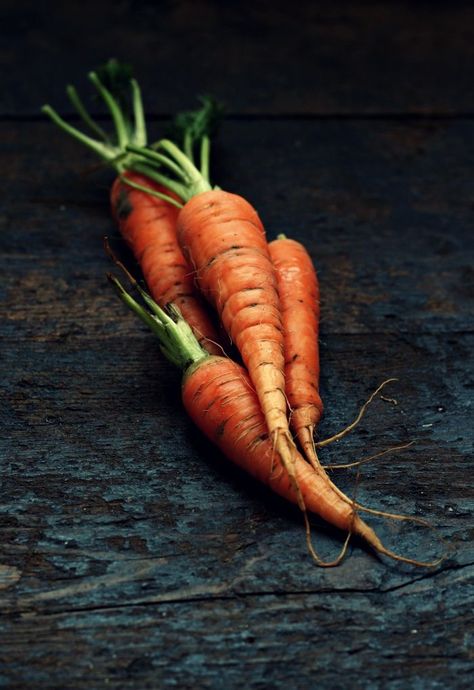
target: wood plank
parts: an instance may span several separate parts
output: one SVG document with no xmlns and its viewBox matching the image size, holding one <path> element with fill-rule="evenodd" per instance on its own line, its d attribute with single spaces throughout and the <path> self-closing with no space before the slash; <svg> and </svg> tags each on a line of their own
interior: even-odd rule
<svg viewBox="0 0 474 690">
<path fill-rule="evenodd" d="M 403 678 L 446 679 L 446 657 L 455 654 L 459 669 L 473 668 L 463 636 L 469 617 L 474 554 L 471 525 L 474 495 L 467 482 L 469 435 L 458 423 L 469 418 L 471 382 L 465 380 L 465 362 L 473 348 L 472 336 L 436 335 L 405 338 L 402 344 L 392 336 L 332 335 L 323 351 L 323 395 L 328 410 L 320 432 L 325 436 L 348 420 L 384 371 L 388 351 L 397 351 L 391 372 L 401 380 L 390 392 L 399 404 L 376 401 L 359 433 L 321 455 L 330 462 L 347 461 L 416 437 L 417 444 L 365 468 L 358 489 L 359 500 L 378 507 L 428 517 L 456 551 L 434 574 L 381 562 L 356 545 L 338 570 L 315 569 L 306 553 L 302 524 L 297 512 L 227 464 L 185 419 L 180 410 L 177 374 L 158 359 L 152 336 L 109 339 L 105 349 L 102 342 L 33 343 L 15 350 L 5 362 L 8 374 L 4 410 L 10 440 L 2 449 L 2 519 L 0 555 L 3 579 L 0 602 L 5 639 L 3 673 L 20 685 L 21 675 L 46 688 L 67 664 L 74 687 L 126 682 L 129 672 L 151 681 L 156 675 L 195 673 L 205 683 L 213 683 L 214 663 L 229 672 L 233 688 L 232 658 L 242 655 L 250 687 L 256 687 L 269 659 L 289 659 L 288 639 L 296 643 L 298 666 L 277 666 L 274 673 L 288 680 L 321 672 L 329 688 L 340 655 L 350 671 L 354 652 L 366 682 L 384 672 Z M 399 551 L 429 557 L 441 548 L 432 534 L 411 525 L 371 520 L 385 540 Z M 341 536 L 315 522 L 318 549 L 327 556 L 341 546 Z M 197 666 L 186 662 L 206 626 L 210 640 L 219 637 L 223 646 L 217 658 L 205 643 Z M 380 663 L 364 668 L 375 648 L 385 658 L 408 657 L 402 671 Z M 355 473 L 337 474 L 340 487 L 353 492 Z M 308 625 L 319 655 L 303 654 Z M 92 664 L 93 680 L 83 677 L 87 664 Z M 246 629 L 252 639 L 248 648 L 242 636 Z M 446 648 L 445 626 L 452 630 Z"/>
<path fill-rule="evenodd" d="M 36 115 L 45 100 L 65 111 L 68 107 L 63 90 L 68 82 L 84 85 L 86 72 L 114 55 L 133 64 L 145 90 L 148 112 L 171 113 L 192 105 L 195 94 L 211 92 L 226 102 L 233 113 L 363 114 L 400 112 L 443 113 L 474 112 L 473 77 L 474 54 L 474 9 L 471 3 L 459 0 L 448 3 L 376 2 L 295 3 L 291 8 L 279 0 L 252 2 L 181 1 L 153 3 L 83 1 L 79 3 L 3 0 L 0 16 L 4 34 L 0 50 L 3 80 L 0 114 Z"/>
<path fill-rule="evenodd" d="M 305 242 L 317 265 L 321 281 L 323 329 L 325 333 L 387 333 L 467 331 L 473 328 L 473 296 L 472 171 L 474 163 L 474 123 L 464 120 L 453 122 L 402 123 L 372 122 L 226 122 L 215 152 L 215 181 L 248 197 L 258 209 L 271 237 L 282 231 Z M 102 236 L 115 233 L 108 211 L 108 187 L 112 178 L 106 171 L 94 176 L 80 176 L 95 162 L 91 154 L 44 122 L 29 126 L 1 124 L 5 201 L 1 216 L 0 248 L 7 271 L 2 288 L 7 312 L 4 336 L 13 339 L 62 339 L 73 335 L 99 339 L 135 330 L 136 324 L 124 317 L 104 277 L 110 265 L 102 250 Z"/>
<path fill-rule="evenodd" d="M 29 534 L 47 551 L 60 548 L 57 579 L 68 578 L 72 563 L 64 570 L 60 563 L 78 547 L 81 560 L 88 550 L 110 551 L 109 557 L 124 547 L 120 536 L 136 534 L 136 543 L 157 556 L 171 550 L 179 541 L 184 553 L 197 549 L 204 561 L 221 552 L 227 531 L 238 541 L 240 511 L 254 513 L 243 533 L 251 541 L 256 522 L 266 521 L 267 538 L 290 540 L 281 550 L 284 554 L 296 537 L 297 553 L 304 554 L 300 521 L 279 515 L 283 504 L 238 472 L 233 472 L 183 417 L 179 400 L 179 376 L 159 356 L 152 335 L 110 339 L 106 343 L 76 339 L 56 344 L 33 343 L 11 352 L 4 360 L 8 374 L 5 414 L 9 424 L 9 440 L 4 448 L 3 489 L 14 544 Z M 464 453 L 469 451 L 469 435 L 459 429 L 459 420 L 468 418 L 471 381 L 465 379 L 465 361 L 472 349 L 472 336 L 412 336 L 407 338 L 329 335 L 323 351 L 322 393 L 328 407 L 321 431 L 323 438 L 350 420 L 371 389 L 388 373 L 401 379 L 389 392 L 399 403 L 375 402 L 360 432 L 322 455 L 331 462 L 343 461 L 416 438 L 418 445 L 366 469 L 359 491 L 361 499 L 410 513 L 427 514 L 444 529 L 464 528 L 470 495 L 465 483 Z M 28 547 L 20 550 L 17 565 L 22 571 L 21 589 L 29 595 L 51 585 L 55 567 L 37 570 Z M 408 549 L 414 532 L 397 524 L 393 529 L 407 537 L 400 545 Z M 354 478 L 343 473 L 341 481 L 350 487 Z M 417 548 L 431 540 L 420 532 Z M 379 565 L 378 576 L 388 577 L 385 566 Z M 216 520 L 217 505 L 222 505 L 223 515 Z M 61 596 L 47 606 L 63 605 Z M 276 572 L 269 577 L 280 583 L 281 574 Z M 85 603 L 96 597 L 86 590 Z M 208 526 L 210 509 L 213 515 L 211 533 Z M 446 374 L 435 379 L 432 370 Z M 75 591 L 71 590 L 75 605 L 79 605 Z M 387 372 L 387 352 L 392 354 Z M 365 556 L 376 573 L 376 564 Z"/>
<path fill-rule="evenodd" d="M 313 682 L 323 689 L 345 687 L 347 680 L 355 689 L 413 687 L 427 690 L 452 683 L 451 665 L 456 665 L 456 688 L 468 690 L 472 665 L 464 633 L 472 622 L 471 614 L 463 605 L 466 588 L 472 587 L 472 569 L 466 568 L 453 573 L 416 581 L 394 591 L 361 592 L 353 589 L 283 595 L 265 593 L 249 596 L 242 595 L 204 600 L 166 602 L 85 612 L 69 611 L 59 614 L 19 618 L 7 645 L 9 655 L 3 674 L 7 687 L 18 689 L 31 682 L 38 688 L 76 688 L 80 690 L 93 687 L 128 688 L 221 688 L 223 681 L 228 688 L 305 688 Z M 449 588 L 453 601 L 448 607 L 442 599 Z M 432 615 L 434 609 L 440 615 L 437 621 Z"/>
<path fill-rule="evenodd" d="M 111 230 L 106 199 L 110 175 L 82 179 L 78 172 L 90 166 L 91 156 L 42 123 L 0 126 L 5 198 L 1 211 L 2 291 L 7 317 L 2 325 L 3 400 L 0 417 L 6 432 L 0 441 L 0 688 L 200 687 L 263 688 L 345 687 L 423 688 L 449 687 L 455 672 L 457 687 L 466 689 L 473 669 L 468 636 L 474 601 L 471 463 L 472 321 L 471 292 L 473 123 L 465 120 L 446 122 L 227 122 L 216 152 L 216 180 L 252 198 L 272 234 L 289 229 L 307 243 L 319 267 L 325 302 L 321 336 L 322 392 L 327 411 L 319 433 L 325 437 L 346 424 L 376 385 L 389 375 L 400 378 L 386 393 L 396 403 L 377 399 L 357 432 L 321 454 L 325 462 L 349 461 L 415 438 L 416 444 L 363 467 L 357 498 L 376 507 L 427 517 L 455 550 L 434 573 L 381 561 L 354 542 L 347 560 L 336 570 L 316 569 L 307 554 L 300 514 L 228 464 L 183 417 L 179 397 L 179 375 L 161 360 L 154 338 L 123 309 L 102 278 L 109 265 L 102 254 L 101 236 Z M 435 534 L 409 524 L 370 519 L 385 541 L 399 551 L 430 559 L 441 549 Z M 327 557 L 340 548 L 344 536 L 314 520 L 317 548 Z M 353 494 L 356 472 L 342 470 L 335 476 L 342 489 Z"/>
<path fill-rule="evenodd" d="M 473 667 L 465 634 L 471 617 L 474 552 L 471 526 L 474 495 L 467 482 L 469 437 L 458 421 L 469 419 L 471 382 L 466 381 L 465 361 L 473 349 L 472 336 L 395 336 L 329 335 L 323 353 L 323 395 L 328 409 L 321 431 L 324 436 L 345 423 L 385 370 L 387 353 L 394 353 L 391 372 L 401 379 L 389 392 L 399 404 L 376 401 L 359 432 L 321 455 L 332 462 L 357 458 L 408 439 L 418 438 L 418 444 L 365 467 L 358 487 L 358 499 L 377 507 L 426 516 L 457 550 L 435 573 L 384 563 L 354 544 L 349 557 L 337 570 L 318 570 L 307 556 L 300 515 L 228 464 L 186 421 L 180 410 L 177 374 L 159 359 L 151 335 L 97 341 L 76 338 L 60 343 L 36 342 L 18 347 L 6 360 L 6 398 L 2 410 L 10 440 L 3 448 L 0 565 L 1 680 L 5 687 L 18 688 L 31 683 L 40 688 L 133 687 L 172 687 L 218 687 L 224 673 L 227 687 L 261 688 L 264 681 L 276 687 L 303 687 L 313 677 L 326 689 L 353 673 L 356 689 L 372 684 L 405 683 L 430 688 L 449 680 L 453 666 L 467 679 Z M 399 551 L 430 557 L 441 548 L 433 534 L 412 525 L 371 520 L 385 540 Z M 315 522 L 318 549 L 327 556 L 340 547 L 343 537 Z M 343 472 L 336 476 L 343 489 L 353 492 L 355 473 Z"/>
</svg>

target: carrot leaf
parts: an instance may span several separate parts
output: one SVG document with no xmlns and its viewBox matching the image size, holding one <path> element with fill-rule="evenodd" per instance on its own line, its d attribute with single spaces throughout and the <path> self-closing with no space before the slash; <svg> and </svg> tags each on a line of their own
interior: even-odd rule
<svg viewBox="0 0 474 690">
<path fill-rule="evenodd" d="M 132 110 L 129 97 L 130 91 L 130 85 L 133 79 L 133 70 L 130 64 L 119 61 L 115 58 L 111 58 L 105 63 L 97 67 L 94 71 L 104 88 L 114 96 L 118 106 L 127 120 L 131 122 L 132 116 Z"/>
<path fill-rule="evenodd" d="M 90 130 L 106 143 L 110 140 L 107 134 L 93 119 L 88 112 L 81 99 L 76 89 L 73 85 L 68 85 L 66 88 L 66 92 L 72 105 L 73 105 L 83 121 Z"/>
<path fill-rule="evenodd" d="M 185 183 L 189 181 L 188 175 L 170 158 L 149 148 L 146 148 L 133 145 L 127 146 L 127 150 L 140 155 L 158 165 L 162 164 L 166 167 Z"/>
<path fill-rule="evenodd" d="M 192 164 L 195 164 L 195 148 L 199 145 L 200 170 L 202 177 L 209 183 L 210 141 L 216 134 L 225 110 L 223 104 L 210 96 L 203 96 L 199 97 L 201 108 L 180 113 L 175 117 L 168 137 L 175 142 L 182 142 L 183 152 Z"/>
<path fill-rule="evenodd" d="M 171 139 L 163 139 L 147 147 L 146 126 L 140 89 L 128 64 L 111 59 L 105 65 L 89 73 L 89 78 L 111 115 L 115 132 L 113 136 L 95 122 L 73 86 L 67 86 L 68 97 L 86 126 L 97 138 L 92 137 L 69 124 L 48 104 L 42 110 L 63 130 L 89 148 L 121 175 L 127 171 L 137 172 L 167 188 L 186 202 L 193 196 L 212 189 L 209 180 L 210 143 L 223 111 L 222 105 L 210 97 L 202 97 L 199 109 L 180 114 L 176 119 L 176 131 L 181 132 L 184 144 L 182 149 Z M 141 190 L 180 206 L 178 202 L 145 185 L 139 186 L 131 184 Z M 195 154 L 199 155 L 199 166 L 195 161 Z"/>
<path fill-rule="evenodd" d="M 168 308 L 168 313 L 159 306 L 138 284 L 134 284 L 150 312 L 136 301 L 125 289 L 118 279 L 109 273 L 108 278 L 117 291 L 122 300 L 155 334 L 158 338 L 160 349 L 168 360 L 184 371 L 193 364 L 210 356 L 207 352 L 200 346 L 193 333 L 191 328 L 183 318 L 178 308 L 172 304 Z"/>
<path fill-rule="evenodd" d="M 193 144 L 199 141 L 205 136 L 211 138 L 215 136 L 225 111 L 224 105 L 211 96 L 201 96 L 199 99 L 201 103 L 201 107 L 197 109 L 180 113 L 175 117 L 169 137 L 175 140 L 182 141 L 187 135 Z"/>
<path fill-rule="evenodd" d="M 130 65 L 111 59 L 104 65 L 89 73 L 89 78 L 96 90 L 96 94 L 105 104 L 112 118 L 115 133 L 111 136 L 92 118 L 74 86 L 70 85 L 66 89 L 69 99 L 86 126 L 96 137 L 90 136 L 67 122 L 49 105 L 43 106 L 42 111 L 52 119 L 55 124 L 68 134 L 92 150 L 104 161 L 120 174 L 128 170 L 134 170 L 160 182 L 179 195 L 181 191 L 180 181 L 170 180 L 155 169 L 165 164 L 183 182 L 187 182 L 186 174 L 171 159 L 160 154 L 154 154 L 146 148 L 147 142 L 146 126 L 140 89 L 137 81 L 133 78 Z M 149 165 L 150 155 L 154 156 L 153 165 Z"/>
</svg>

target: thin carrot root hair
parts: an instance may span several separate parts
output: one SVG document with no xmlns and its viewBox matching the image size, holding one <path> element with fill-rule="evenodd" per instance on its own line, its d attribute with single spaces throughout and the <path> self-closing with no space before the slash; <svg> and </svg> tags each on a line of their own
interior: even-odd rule
<svg viewBox="0 0 474 690">
<path fill-rule="evenodd" d="M 136 288 L 138 286 L 138 282 L 124 264 L 118 257 L 112 248 L 109 241 L 109 238 L 106 234 L 103 238 L 103 246 L 105 251 L 107 255 L 118 268 L 123 271 L 125 275 L 130 283 L 132 287 Z"/>
<path fill-rule="evenodd" d="M 390 558 L 396 561 L 401 562 L 419 567 L 434 568 L 441 564 L 447 557 L 449 553 L 446 552 L 436 559 L 432 561 L 420 561 L 416 559 L 400 555 L 385 547 L 379 539 L 379 544 L 375 548 L 377 552 Z M 448 547 L 447 552 L 449 548 L 449 544 Z"/>
<path fill-rule="evenodd" d="M 384 555 L 396 561 L 401 562 L 419 567 L 432 568 L 437 567 L 446 559 L 451 548 L 432 525 L 425 520 L 415 517 L 386 513 L 379 511 L 368 509 L 364 512 L 368 512 L 392 519 L 411 521 L 428 527 L 432 530 L 436 532 L 437 539 L 445 546 L 445 552 L 439 557 L 431 561 L 423 561 L 398 554 L 386 547 L 374 531 L 367 524 L 362 522 L 363 527 L 357 531 L 357 535 L 360 537 L 379 554 Z M 365 510 L 359 506 L 358 510 Z"/>
<path fill-rule="evenodd" d="M 325 561 L 319 557 L 314 548 L 311 537 L 311 528 L 307 513 L 308 512 L 304 511 L 304 516 L 306 537 L 307 547 L 310 554 L 314 561 L 321 567 L 336 567 L 342 562 L 347 552 L 350 540 L 353 534 L 354 525 L 357 515 L 358 505 L 356 502 L 356 496 L 359 479 L 359 471 L 356 480 L 356 485 L 353 499 L 351 500 L 352 506 L 352 517 L 346 537 L 339 553 L 335 559 L 331 561 Z"/>
<path fill-rule="evenodd" d="M 303 512 L 308 553 L 319 567 L 336 567 L 341 563 L 347 552 L 350 540 L 354 532 L 353 527 L 358 511 L 364 511 L 379 516 L 402 521 L 409 521 L 428 528 L 436 533 L 436 537 L 445 547 L 445 552 L 439 557 L 431 561 L 423 561 L 398 554 L 386 547 L 372 529 L 364 523 L 366 530 L 359 530 L 355 533 L 364 540 L 378 553 L 386 556 L 396 561 L 419 567 L 432 568 L 436 567 L 442 563 L 453 549 L 430 523 L 422 518 L 399 514 L 394 514 L 364 507 L 356 502 L 354 493 L 352 520 L 344 543 L 337 557 L 331 561 L 325 561 L 317 553 L 312 543 L 311 528 L 306 509 Z"/>
<path fill-rule="evenodd" d="M 372 514 L 394 520 L 412 522 L 427 528 L 435 533 L 437 540 L 446 548 L 443 554 L 439 557 L 431 561 L 423 561 L 398 554 L 387 548 L 372 530 L 372 538 L 368 539 L 366 535 L 360 535 L 365 537 L 370 545 L 379 553 L 388 557 L 396 561 L 419 567 L 432 568 L 436 567 L 442 563 L 447 557 L 451 547 L 440 534 L 438 530 L 427 520 L 413 516 L 386 512 L 368 508 L 360 507 L 359 509 Z M 356 488 L 358 483 L 360 475 L 360 466 L 357 471 L 356 484 Z"/>
<path fill-rule="evenodd" d="M 277 450 L 283 467 L 287 473 L 297 498 L 297 504 L 302 513 L 305 527 L 305 534 L 308 551 L 313 560 L 318 566 L 328 568 L 338 566 L 346 555 L 349 543 L 352 533 L 352 527 L 355 517 L 355 510 L 354 508 L 351 526 L 343 545 L 338 555 L 332 560 L 325 560 L 318 554 L 313 544 L 311 528 L 307 510 L 302 493 L 295 474 L 295 461 L 293 453 L 297 449 L 290 435 L 284 430 L 285 437 L 292 452 L 291 468 L 288 467 L 281 453 L 281 448 L 277 448 L 277 441 L 274 436 L 272 459 L 272 472 L 273 470 L 274 462 L 273 458 L 274 454 Z M 277 430 L 277 434 L 282 430 Z"/>
<path fill-rule="evenodd" d="M 367 463 L 371 462 L 384 456 L 392 452 L 405 449 L 411 447 L 415 442 L 415 440 L 410 441 L 410 442 L 396 446 L 390 447 L 382 451 L 354 462 L 337 464 L 323 464 L 324 469 L 328 469 L 332 470 L 337 469 L 347 469 L 360 466 Z"/>
<path fill-rule="evenodd" d="M 326 561 L 319 556 L 314 547 L 311 535 L 311 527 L 306 508 L 303 512 L 307 547 L 310 555 L 316 564 L 321 567 L 329 568 L 338 566 L 344 558 L 348 549 L 350 539 L 352 535 L 352 530 L 349 530 L 343 545 L 337 557 L 331 561 Z"/>
<path fill-rule="evenodd" d="M 415 442 L 414 440 L 408 443 L 386 449 L 374 455 L 356 462 L 338 465 L 321 465 L 315 448 L 313 453 L 307 451 L 307 457 L 315 470 L 322 473 L 327 469 L 357 467 L 356 486 L 352 500 L 328 478 L 329 482 L 337 494 L 345 501 L 353 506 L 353 522 L 357 511 L 388 519 L 413 523 L 427 528 L 434 532 L 438 540 L 446 547 L 446 551 L 449 551 L 449 546 L 430 522 L 420 517 L 403 514 L 394 513 L 368 507 L 356 501 L 356 495 L 360 480 L 360 466 L 365 463 L 376 459 L 391 452 L 411 447 Z M 444 554 L 439 558 L 429 562 L 420 561 L 399 555 L 384 546 L 377 536 L 373 533 L 365 535 L 366 540 L 376 551 L 395 560 L 422 567 L 437 567 L 448 555 Z M 337 565 L 343 558 L 347 548 L 351 533 L 350 531 L 339 557 L 330 565 Z M 309 552 L 314 557 L 312 550 L 312 544 L 309 542 L 308 529 L 306 533 Z"/>
<path fill-rule="evenodd" d="M 318 441 L 314 444 L 316 448 L 321 448 L 341 439 L 353 430 L 360 422 L 364 416 L 368 407 L 373 401 L 381 390 L 387 385 L 392 382 L 398 381 L 398 378 L 389 378 L 382 382 L 361 407 L 358 414 L 353 422 L 352 422 L 339 432 L 332 436 L 321 441 Z"/>
<path fill-rule="evenodd" d="M 328 469 L 351 466 L 360 466 L 363 461 L 342 465 L 323 465 L 320 461 L 315 446 L 313 435 L 313 429 L 311 426 L 306 428 L 308 432 L 306 441 L 302 444 L 306 459 L 308 460 L 313 468 L 318 474 L 323 475 L 334 490 L 345 502 L 353 504 L 356 509 L 369 513 L 378 515 L 382 515 L 386 517 L 391 517 L 392 513 L 387 513 L 366 507 L 359 503 L 356 503 L 355 498 L 351 499 L 335 484 L 332 481 L 325 471 Z M 392 449 L 388 449 L 383 453 L 388 453 Z M 375 459 L 374 455 L 371 459 Z"/>
</svg>

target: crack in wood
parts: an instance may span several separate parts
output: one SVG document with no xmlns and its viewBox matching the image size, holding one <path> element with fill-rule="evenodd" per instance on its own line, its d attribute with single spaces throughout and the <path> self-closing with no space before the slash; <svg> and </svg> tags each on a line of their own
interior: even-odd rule
<svg viewBox="0 0 474 690">
<path fill-rule="evenodd" d="M 156 606 L 163 604 L 182 604 L 196 602 L 258 598 L 267 597 L 296 598 L 332 594 L 346 594 L 368 596 L 390 594 L 413 586 L 422 581 L 435 578 L 446 573 L 463 571 L 474 566 L 474 562 L 443 567 L 434 573 L 426 573 L 402 583 L 388 587 L 375 587 L 371 589 L 344 587 L 322 587 L 318 589 L 288 590 L 267 590 L 239 591 L 234 588 L 245 576 L 246 572 L 257 562 L 267 557 L 266 554 L 252 558 L 245 564 L 238 575 L 229 583 L 222 583 L 214 586 L 200 585 L 185 587 L 149 597 L 135 599 L 119 604 L 109 604 L 78 607 L 70 607 L 55 611 L 41 610 L 40 614 L 48 616 L 60 616 L 64 614 Z M 16 607 L 8 611 L 8 614 L 35 615 L 35 610 L 27 607 L 43 601 L 53 601 L 62 596 L 73 595 L 102 587 L 110 587 L 126 580 L 122 577 L 107 577 L 96 579 L 94 582 L 41 593 L 32 597 L 19 598 Z M 148 573 L 150 568 L 143 568 L 143 573 Z M 465 578 L 455 578 L 455 582 Z"/>
</svg>

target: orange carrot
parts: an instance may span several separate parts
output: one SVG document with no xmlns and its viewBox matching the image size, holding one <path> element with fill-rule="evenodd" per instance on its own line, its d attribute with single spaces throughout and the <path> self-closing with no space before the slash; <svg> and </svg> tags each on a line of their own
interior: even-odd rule
<svg viewBox="0 0 474 690">
<path fill-rule="evenodd" d="M 323 406 L 319 393 L 319 348 L 318 344 L 319 326 L 319 287 L 315 270 L 311 258 L 302 244 L 281 234 L 277 239 L 269 243 L 269 250 L 276 272 L 277 282 L 281 305 L 284 334 L 286 392 L 291 412 L 290 425 L 307 457 L 312 461 L 316 461 L 313 438 L 314 431 L 322 414 Z"/>
<path fill-rule="evenodd" d="M 274 444 L 269 436 L 265 419 L 246 370 L 231 360 L 223 357 L 207 357 L 192 364 L 183 376 L 182 395 L 183 403 L 189 415 L 205 435 L 220 448 L 226 457 L 285 499 L 293 503 L 299 503 L 292 482 L 279 454 L 275 454 Z M 358 506 L 339 491 L 323 471 L 317 471 L 296 452 L 294 463 L 295 480 L 300 490 L 305 508 L 341 530 L 359 536 L 377 552 L 399 561 L 419 566 L 434 567 L 444 559 L 438 559 L 432 562 L 423 562 L 397 554 L 385 547 L 375 532 L 357 513 Z M 346 543 L 338 558 L 332 561 L 322 561 L 312 547 L 308 527 L 307 532 L 308 547 L 315 562 L 321 566 L 338 565 L 345 553 Z M 404 516 L 374 510 L 369 512 L 397 519 L 412 519 Z M 413 519 L 426 526 L 425 521 Z"/>
<path fill-rule="evenodd" d="M 261 408 L 246 371 L 232 360 L 220 357 L 207 357 L 188 369 L 183 378 L 182 398 L 185 408 L 195 423 L 222 451 L 233 462 L 287 500 L 296 503 L 296 498 L 287 473 L 274 449 Z M 299 454 L 295 454 L 295 474 L 302 493 L 306 508 L 342 530 L 363 533 L 365 529 L 351 507 L 334 493 L 328 483 L 307 464 Z"/>
<path fill-rule="evenodd" d="M 242 197 L 212 187 L 209 180 L 209 160 L 210 142 L 207 124 L 206 107 L 185 119 L 183 151 L 170 140 L 162 140 L 155 145 L 153 151 L 141 150 L 142 156 L 147 156 L 149 165 L 155 165 L 154 157 L 158 151 L 161 158 L 155 163 L 167 167 L 170 175 L 164 184 L 177 193 L 185 203 L 178 216 L 178 239 L 184 254 L 194 268 L 197 283 L 204 295 L 216 309 L 225 329 L 241 355 L 259 400 L 273 445 L 278 452 L 290 478 L 299 506 L 305 511 L 304 501 L 295 476 L 294 457 L 296 449 L 289 429 L 285 391 L 283 329 L 275 272 L 270 256 L 263 226 L 255 209 Z M 200 168 L 194 164 L 194 145 L 197 140 L 200 144 Z M 172 176 L 180 176 L 179 190 Z M 140 152 L 140 148 L 132 147 L 133 152 Z"/>
<path fill-rule="evenodd" d="M 146 146 L 146 130 L 139 86 L 124 67 L 112 59 L 99 73 L 90 73 L 90 79 L 107 105 L 115 124 L 115 139 L 111 138 L 90 116 L 74 88 L 70 86 L 66 92 L 82 119 L 98 138 L 93 138 L 65 122 L 50 106 L 44 106 L 43 110 L 59 127 L 91 149 L 120 174 L 111 189 L 112 212 L 124 237 L 134 253 L 152 295 L 161 306 L 171 301 L 177 304 L 190 324 L 199 340 L 210 353 L 222 353 L 217 332 L 194 283 L 191 269 L 188 265 L 177 242 L 176 223 L 179 207 L 178 194 L 181 188 L 179 182 L 170 182 L 165 188 L 161 183 L 162 179 L 159 172 L 147 165 L 147 156 L 152 155 L 154 163 L 164 158 L 161 154 L 133 152 L 132 148 Z M 133 124 L 126 114 L 127 106 L 122 104 L 124 98 L 118 86 L 122 87 L 125 73 L 125 81 L 130 87 L 134 118 Z M 111 92 L 105 83 L 115 84 L 117 93 Z"/>
<path fill-rule="evenodd" d="M 305 504 L 295 473 L 294 457 L 296 450 L 289 428 L 285 387 L 284 334 L 275 271 L 270 255 L 263 226 L 254 208 L 242 197 L 211 187 L 209 179 L 209 138 L 206 132 L 192 127 L 184 132 L 184 151 L 167 139 L 158 142 L 155 149 L 172 161 L 170 172 L 176 175 L 176 165 L 185 181 L 178 192 L 185 203 L 178 216 L 178 239 L 185 255 L 195 269 L 196 281 L 202 292 L 215 308 L 225 329 L 240 353 L 258 397 L 267 425 L 273 447 L 277 450 L 290 479 L 299 506 L 305 512 Z M 195 137 L 200 138 L 200 169 L 194 163 L 193 142 Z M 148 151 L 148 157 L 152 158 L 154 153 Z"/>
<path fill-rule="evenodd" d="M 116 128 L 116 140 L 112 141 L 90 117 L 72 86 L 67 93 L 85 123 L 100 139 L 94 139 L 68 124 L 48 105 L 43 109 L 60 127 L 90 148 L 118 171 L 120 179 L 112 193 L 113 202 L 128 241 L 141 261 L 155 295 L 162 300 L 183 298 L 181 291 L 188 267 L 176 258 L 181 271 L 172 286 L 164 284 L 154 261 L 163 255 L 151 226 L 162 212 L 162 206 L 151 203 L 150 197 L 180 208 L 177 197 L 187 202 L 178 215 L 179 236 L 196 272 L 196 279 L 208 299 L 215 305 L 230 336 L 236 343 L 250 374 L 229 359 L 211 355 L 200 346 L 187 322 L 170 306 L 171 317 L 137 286 L 152 313 L 147 312 L 114 281 L 123 299 L 157 333 L 163 353 L 183 370 L 183 402 L 198 426 L 235 462 L 304 510 L 309 550 L 320 565 L 337 565 L 345 551 L 332 563 L 322 562 L 311 547 L 306 511 L 307 507 L 337 527 L 362 537 L 376 550 L 399 560 L 420 565 L 429 565 L 396 555 L 384 547 L 373 531 L 357 514 L 354 504 L 333 486 L 320 466 L 312 467 L 301 457 L 293 443 L 288 424 L 284 380 L 284 339 L 276 279 L 262 225 L 255 210 L 241 197 L 211 188 L 209 181 L 209 136 L 206 130 L 207 115 L 196 118 L 185 132 L 184 152 L 169 140 L 162 140 L 150 149 L 146 149 L 146 132 L 139 89 L 135 81 L 131 80 L 134 123 L 129 122 L 118 102 L 96 73 L 89 76 L 109 108 Z M 201 164 L 199 170 L 193 163 L 193 148 L 196 140 L 200 141 Z M 146 197 L 124 196 L 122 183 Z M 199 326 L 198 335 L 206 345 L 205 334 Z M 173 286 L 179 294 L 173 298 Z"/>
<path fill-rule="evenodd" d="M 283 235 L 269 243 L 270 256 L 275 267 L 282 312 L 282 319 L 284 332 L 286 392 L 291 412 L 290 425 L 298 440 L 306 458 L 345 503 L 362 511 L 399 520 L 401 516 L 369 508 L 351 499 L 334 484 L 319 461 L 314 442 L 314 432 L 322 414 L 323 406 L 319 393 L 319 291 L 317 275 L 310 256 L 302 244 Z"/>
<path fill-rule="evenodd" d="M 131 248 L 140 267 L 151 295 L 161 307 L 172 301 L 178 307 L 202 346 L 211 354 L 221 354 L 223 349 L 219 342 L 219 336 L 203 303 L 201 296 L 195 286 L 192 269 L 184 257 L 177 240 L 177 224 L 178 208 L 140 189 L 131 187 L 125 180 L 131 181 L 138 185 L 166 194 L 169 191 L 137 173 L 127 172 L 121 177 L 116 178 L 111 191 L 111 205 L 122 235 Z"/>
<path fill-rule="evenodd" d="M 277 239 L 269 243 L 269 250 L 276 272 L 278 289 L 280 297 L 284 335 L 286 392 L 291 412 L 290 425 L 298 439 L 305 456 L 314 468 L 327 482 L 345 503 L 362 511 L 399 520 L 399 515 L 369 508 L 351 499 L 334 484 L 319 461 L 314 442 L 314 431 L 322 415 L 323 405 L 319 393 L 319 347 L 318 343 L 319 329 L 319 286 L 316 272 L 310 256 L 302 244 L 281 234 Z"/>
<path fill-rule="evenodd" d="M 263 227 L 257 213 L 249 203 L 241 197 L 219 190 L 200 192 L 189 200 L 180 212 L 178 218 L 178 238 L 185 254 L 195 268 L 197 282 L 202 292 L 215 308 L 226 330 L 240 352 L 259 400 L 273 445 L 277 449 L 292 480 L 301 508 L 305 507 L 295 479 L 292 454 L 294 448 L 288 426 L 284 371 L 283 332 L 275 272 L 270 257 Z"/>
<path fill-rule="evenodd" d="M 211 441 L 215 443 L 230 460 L 284 498 L 294 503 L 298 502 L 293 485 L 280 456 L 275 450 L 259 400 L 245 369 L 227 357 L 211 356 L 200 347 L 186 323 L 176 309 L 172 309 L 169 315 L 159 308 L 145 293 L 141 293 L 152 313 L 148 312 L 125 291 L 117 279 L 110 277 L 124 302 L 148 324 L 158 337 L 162 351 L 171 361 L 183 370 L 182 391 L 183 404 L 192 420 Z M 360 536 L 376 551 L 396 559 L 419 565 L 429 565 L 395 554 L 384 546 L 373 530 L 359 516 L 353 507 L 341 498 L 323 475 L 312 468 L 296 451 L 294 457 L 295 478 L 307 509 L 344 531 Z M 330 562 L 321 561 L 309 543 L 311 552 L 318 565 L 338 565 L 340 558 Z"/>
</svg>

